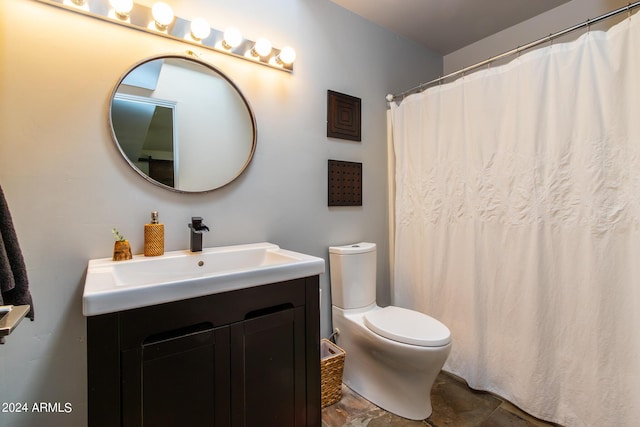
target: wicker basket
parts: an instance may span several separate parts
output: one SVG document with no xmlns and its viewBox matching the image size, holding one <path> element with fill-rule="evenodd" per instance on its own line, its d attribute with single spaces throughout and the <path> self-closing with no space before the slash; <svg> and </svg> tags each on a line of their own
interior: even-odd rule
<svg viewBox="0 0 640 427">
<path fill-rule="evenodd" d="M 341 396 L 342 378 L 344 365 L 345 351 L 327 339 L 322 339 L 320 344 L 321 356 L 321 401 L 322 409 L 341 400 Z"/>
</svg>

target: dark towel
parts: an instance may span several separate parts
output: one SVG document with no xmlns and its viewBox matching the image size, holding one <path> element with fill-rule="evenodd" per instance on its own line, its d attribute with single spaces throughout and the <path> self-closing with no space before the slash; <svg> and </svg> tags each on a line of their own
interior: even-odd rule
<svg viewBox="0 0 640 427">
<path fill-rule="evenodd" d="M 1 187 L 0 188 L 0 305 L 30 305 L 30 311 L 27 316 L 33 321 L 34 319 L 34 312 L 32 298 L 28 286 L 28 278 L 23 256 L 17 238 L 8 206 Z"/>
</svg>

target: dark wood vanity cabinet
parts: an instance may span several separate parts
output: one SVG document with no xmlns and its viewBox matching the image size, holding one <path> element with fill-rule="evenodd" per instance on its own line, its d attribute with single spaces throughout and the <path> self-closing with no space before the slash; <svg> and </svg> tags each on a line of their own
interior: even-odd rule
<svg viewBox="0 0 640 427">
<path fill-rule="evenodd" d="M 321 426 L 318 276 L 299 279 L 120 312 L 88 317 L 88 341 L 89 427 L 185 426 Z"/>
</svg>

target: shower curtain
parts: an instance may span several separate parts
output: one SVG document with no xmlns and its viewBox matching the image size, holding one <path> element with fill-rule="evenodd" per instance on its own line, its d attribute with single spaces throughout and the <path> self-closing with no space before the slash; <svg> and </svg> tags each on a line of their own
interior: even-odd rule
<svg viewBox="0 0 640 427">
<path fill-rule="evenodd" d="M 454 347 L 444 369 L 464 378 L 473 388 L 494 392 L 537 417 L 569 426 L 640 426 L 640 20 L 633 15 L 607 31 L 590 31 L 571 43 L 555 44 L 524 54 L 504 66 L 483 70 L 407 98 L 399 105 L 390 105 L 395 161 L 395 204 L 394 303 L 430 314 L 450 327 Z"/>
</svg>

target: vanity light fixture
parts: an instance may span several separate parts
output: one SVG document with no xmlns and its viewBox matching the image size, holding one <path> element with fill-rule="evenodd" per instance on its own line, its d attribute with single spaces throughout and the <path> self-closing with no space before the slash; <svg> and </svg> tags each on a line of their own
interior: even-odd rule
<svg viewBox="0 0 640 427">
<path fill-rule="evenodd" d="M 159 31 L 166 32 L 169 26 L 174 20 L 174 14 L 172 8 L 167 4 L 163 2 L 156 2 L 152 7 L 152 14 L 155 24 L 155 26 Z"/>
<path fill-rule="evenodd" d="M 204 18 L 196 18 L 191 22 L 190 29 L 190 34 L 191 38 L 197 42 L 207 38 L 211 33 L 211 28 L 208 23 Z"/>
<path fill-rule="evenodd" d="M 245 39 L 237 28 L 229 27 L 224 32 L 211 27 L 202 17 L 188 20 L 175 16 L 170 4 L 173 0 L 166 0 L 158 2 L 149 7 L 131 0 L 35 0 L 42 3 L 89 17 L 167 38 L 225 54 L 283 71 L 293 72 L 293 63 L 296 57 L 295 51 L 288 47 L 282 49 L 274 48 L 266 38 L 259 38 L 255 40 Z"/>
</svg>

